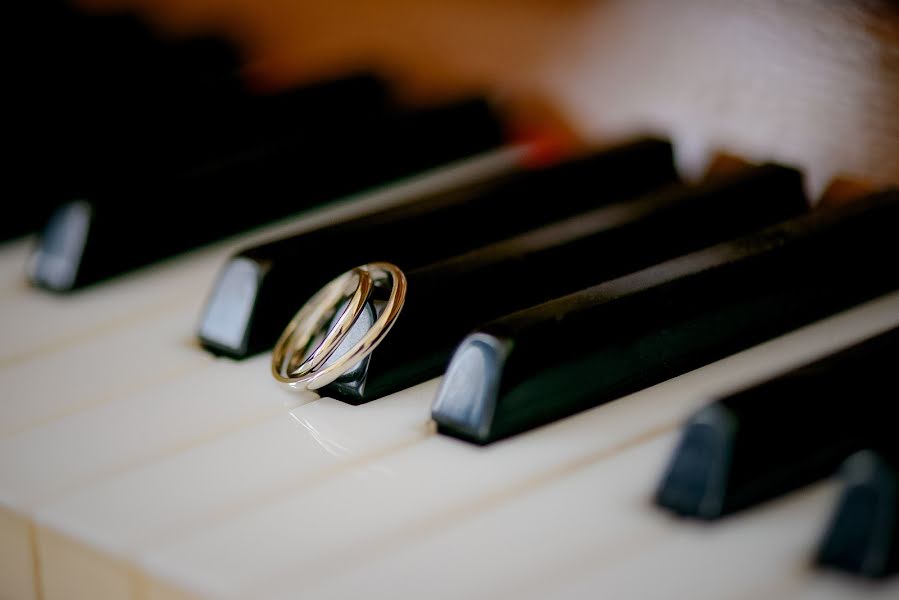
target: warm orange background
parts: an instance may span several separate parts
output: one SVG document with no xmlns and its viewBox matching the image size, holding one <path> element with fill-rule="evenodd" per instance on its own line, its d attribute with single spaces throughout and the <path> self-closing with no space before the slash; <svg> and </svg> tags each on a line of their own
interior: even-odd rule
<svg viewBox="0 0 899 600">
<path fill-rule="evenodd" d="M 247 59 L 247 74 L 255 81 L 277 86 L 367 66 L 388 74 L 408 101 L 439 98 L 465 92 L 486 91 L 516 120 L 562 122 L 588 140 L 614 138 L 650 129 L 673 137 L 686 170 L 697 173 L 714 150 L 723 149 L 756 159 L 777 159 L 807 168 L 812 193 L 818 192 L 835 174 L 850 174 L 876 184 L 899 183 L 899 5 L 890 1 L 840 2 L 757 0 L 282 0 L 78 0 L 95 11 L 122 8 L 139 11 L 165 31 L 181 35 L 218 31 L 239 42 Z"/>
</svg>

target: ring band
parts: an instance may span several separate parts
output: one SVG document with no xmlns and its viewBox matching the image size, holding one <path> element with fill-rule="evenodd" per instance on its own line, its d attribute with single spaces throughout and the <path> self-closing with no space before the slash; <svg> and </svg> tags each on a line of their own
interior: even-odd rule
<svg viewBox="0 0 899 600">
<path fill-rule="evenodd" d="M 272 373 L 275 379 L 296 389 L 316 390 L 334 381 L 371 353 L 393 326 L 404 304 L 406 293 L 406 277 L 398 267 L 389 263 L 379 262 L 356 267 L 331 281 L 304 304 L 287 326 L 276 344 L 272 358 Z M 357 343 L 331 363 L 325 366 L 361 316 L 375 289 L 383 287 L 389 280 L 391 284 L 389 297 L 372 326 Z"/>
</svg>

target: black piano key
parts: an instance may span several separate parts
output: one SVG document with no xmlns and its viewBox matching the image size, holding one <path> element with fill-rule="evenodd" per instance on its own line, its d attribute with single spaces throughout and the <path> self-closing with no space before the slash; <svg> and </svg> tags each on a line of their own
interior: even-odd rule
<svg viewBox="0 0 899 600">
<path fill-rule="evenodd" d="M 689 419 L 656 494 L 658 504 L 681 515 L 709 519 L 717 518 L 754 505 L 831 475 L 845 458 L 881 438 L 893 405 L 886 396 L 892 387 L 892 365 L 899 353 L 899 328 L 717 401 L 699 410 Z"/>
<path fill-rule="evenodd" d="M 177 79 L 159 82 L 157 88 L 117 91 L 95 90 L 43 125 L 42 151 L 49 164 L 38 164 L 53 171 L 56 185 L 62 186 L 63 200 L 72 200 L 81 196 L 126 191 L 131 198 L 146 192 L 167 193 L 165 186 L 173 186 L 180 179 L 194 180 L 228 170 L 240 169 L 271 158 L 295 156 L 305 142 L 307 149 L 328 145 L 327 136 L 349 143 L 355 133 L 369 132 L 374 135 L 379 122 L 389 115 L 384 84 L 367 74 L 288 90 L 275 94 L 253 94 L 244 89 L 242 82 L 233 76 L 205 85 L 182 85 Z M 102 91 L 102 98 L 93 97 Z"/>
<path fill-rule="evenodd" d="M 817 565 L 871 578 L 882 578 L 899 574 L 899 453 L 894 440 L 891 445 L 876 449 L 866 449 L 848 458 L 842 470 L 842 490 L 833 515 L 818 549 L 816 559 Z"/>
<path fill-rule="evenodd" d="M 368 358 L 365 368 L 356 369 L 321 389 L 321 393 L 350 403 L 365 402 L 415 384 L 442 373 L 457 342 L 480 323 L 647 266 L 654 263 L 771 224 L 807 209 L 799 172 L 772 164 L 753 168 L 696 188 L 679 186 L 601 208 L 453 258 L 407 272 L 407 292 L 403 310 L 389 334 Z"/>
<path fill-rule="evenodd" d="M 501 143 L 502 130 L 489 104 L 474 99 L 374 120 L 344 131 L 324 129 L 316 123 L 323 115 L 306 114 L 315 127 L 286 145 L 262 146 L 245 155 L 233 156 L 202 169 L 172 177 L 131 178 L 112 188 L 104 185 L 94 193 L 80 195 L 60 208 L 49 221 L 28 271 L 32 283 L 54 291 L 66 291 L 87 285 L 267 222 L 294 214 L 305 207 L 409 173 L 491 148 Z M 338 123 L 341 115 L 330 115 L 326 122 Z"/>
<path fill-rule="evenodd" d="M 224 266 L 201 316 L 198 336 L 202 345 L 210 351 L 236 358 L 244 358 L 272 348 L 281 332 L 301 304 L 336 275 L 373 257 L 411 269 L 596 206 L 635 195 L 677 180 L 671 146 L 667 141 L 644 139 L 532 172 L 504 172 L 494 177 L 459 181 L 425 194 L 414 202 L 242 251 Z M 303 278 L 295 276 L 298 263 L 303 265 Z"/>
<path fill-rule="evenodd" d="M 386 85 L 374 76 L 364 73 L 275 93 L 253 94 L 244 89 L 243 83 L 234 78 L 190 92 L 182 89 L 179 95 L 160 94 L 132 102 L 121 102 L 116 109 L 107 109 L 101 119 L 109 129 L 99 140 L 103 147 L 93 149 L 96 154 L 116 164 L 119 170 L 112 180 L 108 165 L 99 168 L 82 167 L 81 181 L 91 184 L 99 180 L 108 189 L 112 184 L 127 185 L 136 177 L 157 178 L 180 174 L 197 177 L 271 157 L 292 157 L 300 147 L 309 152 L 310 147 L 328 143 L 319 141 L 328 136 L 351 142 L 355 133 L 381 134 L 382 121 L 392 120 Z M 436 122 L 432 111 L 422 111 L 425 128 L 433 128 Z M 119 149 L 119 157 L 107 158 L 110 146 Z M 447 139 L 442 132 L 432 131 L 441 140 Z"/>
<path fill-rule="evenodd" d="M 899 223 L 899 192 L 892 190 L 839 209 L 816 211 L 742 239 L 727 242 L 508 316 L 476 329 L 458 348 L 431 411 L 441 432 L 478 443 L 486 443 L 560 419 L 663 381 L 898 287 L 899 272 L 882 261 L 895 254 L 895 230 Z"/>
<path fill-rule="evenodd" d="M 228 91 L 219 85 L 207 93 L 191 95 L 182 85 L 180 94 L 164 100 L 144 94 L 138 103 L 119 100 L 98 111 L 110 98 L 95 102 L 92 109 L 57 111 L 52 118 L 43 117 L 23 135 L 11 174 L 20 193 L 16 208 L 0 227 L 0 239 L 39 231 L 55 208 L 75 199 L 119 192 L 136 203 L 145 201 L 151 187 L 161 195 L 169 194 L 162 182 L 182 180 L 194 181 L 222 170 L 262 160 L 271 152 L 290 154 L 290 145 L 301 139 L 328 136 L 328 127 L 348 133 L 353 127 L 362 130 L 375 118 L 387 116 L 386 91 L 381 81 L 367 75 L 360 75 L 271 95 L 255 95 L 245 92 L 236 80 Z M 333 117 L 310 121 L 309 115 L 324 111 Z"/>
</svg>

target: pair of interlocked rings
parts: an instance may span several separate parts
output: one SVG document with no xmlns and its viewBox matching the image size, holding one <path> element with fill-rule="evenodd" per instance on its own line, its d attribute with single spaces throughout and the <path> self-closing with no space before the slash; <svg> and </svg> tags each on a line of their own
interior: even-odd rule
<svg viewBox="0 0 899 600">
<path fill-rule="evenodd" d="M 389 332 L 404 304 L 406 293 L 406 277 L 399 268 L 390 263 L 378 262 L 357 267 L 335 278 L 305 303 L 285 329 L 275 347 L 272 359 L 272 374 L 279 381 L 297 389 L 317 390 L 336 380 L 371 353 Z M 376 287 L 389 281 L 391 288 L 387 301 L 371 328 L 347 351 L 329 363 L 334 353 L 345 339 L 364 310 Z"/>
</svg>

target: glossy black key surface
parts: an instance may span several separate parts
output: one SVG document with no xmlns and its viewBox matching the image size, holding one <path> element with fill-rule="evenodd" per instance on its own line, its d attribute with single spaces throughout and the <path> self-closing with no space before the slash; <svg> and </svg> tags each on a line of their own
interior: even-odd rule
<svg viewBox="0 0 899 600">
<path fill-rule="evenodd" d="M 800 174 L 793 169 L 772 165 L 756 167 L 696 188 L 681 185 L 608 206 L 406 273 L 408 291 L 403 310 L 389 334 L 369 357 L 364 366 L 322 388 L 322 394 L 352 403 L 365 402 L 431 378 L 444 370 L 455 345 L 477 324 L 649 265 L 656 262 L 778 221 L 806 210 Z"/>
<path fill-rule="evenodd" d="M 698 367 L 885 292 L 899 288 L 899 271 L 888 266 L 895 253 L 895 232 L 899 222 L 899 191 L 884 192 L 840 209 L 819 210 L 752 235 L 703 250 L 506 317 L 477 328 L 458 348 L 431 411 L 441 432 L 482 444 L 545 424 L 636 391 Z"/>
<path fill-rule="evenodd" d="M 344 271 L 372 259 L 392 262 L 408 270 L 600 205 L 636 195 L 677 180 L 670 143 L 648 138 L 530 172 L 503 172 L 494 177 L 465 179 L 442 186 L 407 204 L 245 250 L 231 259 L 223 268 L 201 316 L 198 336 L 202 345 L 210 351 L 241 359 L 271 348 L 298 308 L 322 286 Z M 303 264 L 302 277 L 297 277 L 297 264 Z"/>
<path fill-rule="evenodd" d="M 899 574 L 899 451 L 894 441 L 879 448 L 864 450 L 848 458 L 842 469 L 842 490 L 834 512 L 818 549 L 816 561 L 819 565 L 866 577 L 881 578 Z"/>
<path fill-rule="evenodd" d="M 310 205 L 498 145 L 502 135 L 496 116 L 485 102 L 473 100 L 380 118 L 343 127 L 343 115 L 306 113 L 309 129 L 289 140 L 272 145 L 264 144 L 225 157 L 196 169 L 171 176 L 129 178 L 112 188 L 106 183 L 62 206 L 51 218 L 45 230 L 30 273 L 32 282 L 55 291 L 71 290 L 276 219 L 291 215 Z"/>
<path fill-rule="evenodd" d="M 899 352 L 899 328 L 717 401 L 697 411 L 685 425 L 680 442 L 663 477 L 656 496 L 658 504 L 681 515 L 712 519 L 752 506 L 832 474 L 847 456 L 881 439 L 893 410 L 894 364 Z"/>
</svg>

